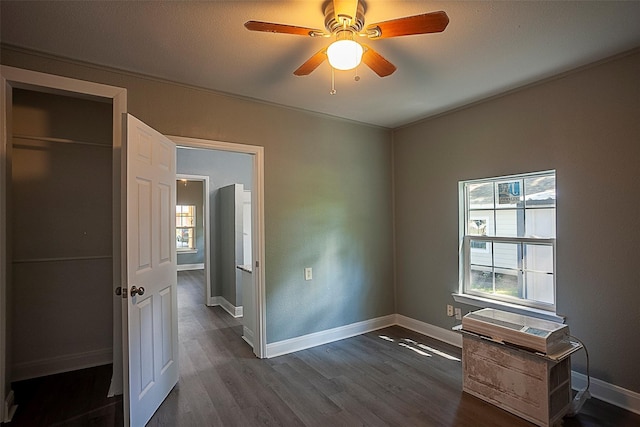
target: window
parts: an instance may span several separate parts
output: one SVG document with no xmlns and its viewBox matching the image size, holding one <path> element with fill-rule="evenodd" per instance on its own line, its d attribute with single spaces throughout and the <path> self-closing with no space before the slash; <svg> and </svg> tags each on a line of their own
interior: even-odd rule
<svg viewBox="0 0 640 427">
<path fill-rule="evenodd" d="M 195 230 L 196 218 L 195 213 L 196 209 L 196 205 L 176 205 L 176 247 L 178 251 L 182 251 L 195 250 Z"/>
<path fill-rule="evenodd" d="M 555 312 L 555 248 L 556 226 L 556 198 L 555 171 L 543 172 L 460 182 L 461 229 L 461 293 Z"/>
</svg>

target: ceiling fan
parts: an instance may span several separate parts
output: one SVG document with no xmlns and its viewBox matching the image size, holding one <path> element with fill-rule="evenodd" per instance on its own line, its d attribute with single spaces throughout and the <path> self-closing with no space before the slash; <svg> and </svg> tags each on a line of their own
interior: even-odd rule
<svg viewBox="0 0 640 427">
<path fill-rule="evenodd" d="M 344 70 L 353 69 L 363 62 L 375 72 L 379 77 L 385 77 L 392 74 L 397 69 L 394 65 L 366 44 L 356 42 L 356 36 L 372 40 L 410 35 L 443 32 L 450 20 L 444 11 L 433 12 L 376 23 L 365 26 L 365 3 L 361 0 L 329 0 L 324 3 L 324 24 L 325 30 L 252 20 L 245 23 L 247 30 L 256 31 L 290 34 L 314 37 L 332 37 L 336 40 L 328 46 L 322 48 L 298 68 L 293 73 L 298 76 L 309 75 L 327 58 L 333 69 Z"/>
</svg>

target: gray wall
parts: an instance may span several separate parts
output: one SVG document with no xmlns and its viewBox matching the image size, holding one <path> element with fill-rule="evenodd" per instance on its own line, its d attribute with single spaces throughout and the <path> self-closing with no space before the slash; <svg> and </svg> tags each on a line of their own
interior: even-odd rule
<svg viewBox="0 0 640 427">
<path fill-rule="evenodd" d="M 584 341 L 589 351 L 592 376 L 640 393 L 640 371 L 637 366 L 640 343 L 639 324 L 640 274 L 636 264 L 640 239 L 638 229 L 640 185 L 638 170 L 640 155 L 640 52 L 636 53 L 401 129 L 394 131 L 396 236 L 397 240 L 397 309 L 400 314 L 448 329 L 455 322 L 446 316 L 446 305 L 453 302 L 451 293 L 458 291 L 458 181 L 462 180 L 550 169 L 557 170 L 557 313 L 565 315 L 572 334 Z M 578 355 L 572 358 L 574 369 L 585 373 L 584 356 Z"/>
<path fill-rule="evenodd" d="M 112 347 L 112 180 L 111 105 L 37 92 L 15 90 L 13 102 L 13 134 L 30 136 L 26 138 L 13 138 L 13 155 L 9 228 L 12 232 L 13 280 L 9 285 L 12 289 L 11 307 L 13 380 L 57 371 L 85 367 L 86 357 L 101 359 L 99 364 L 110 362 Z M 46 137 L 84 141 L 103 146 L 41 141 L 36 137 Z"/>
<path fill-rule="evenodd" d="M 1 60 L 3 64 L 128 88 L 128 111 L 161 132 L 167 134 L 265 146 L 266 315 L 267 343 L 273 342 L 394 313 L 391 184 L 392 180 L 390 131 L 384 129 L 218 94 L 203 90 L 80 64 L 71 63 L 3 47 Z M 311 282 L 304 281 L 303 267 L 313 267 L 315 276 Z"/>
<path fill-rule="evenodd" d="M 243 195 L 244 191 L 242 184 L 233 184 L 219 189 L 218 194 L 219 216 L 219 231 L 220 239 L 219 252 L 222 292 L 222 296 L 235 307 L 241 307 L 243 303 L 242 296 L 241 271 L 236 267 L 243 264 L 243 236 L 242 221 Z"/>
<path fill-rule="evenodd" d="M 228 152 L 220 150 L 178 148 L 177 159 L 177 172 L 183 174 L 202 175 L 209 176 L 210 232 L 210 254 L 211 296 L 231 296 L 231 293 L 224 294 L 221 264 L 220 217 L 219 188 L 236 183 L 244 185 L 245 189 L 251 189 L 252 185 L 253 163 L 252 155 L 248 154 Z M 235 305 L 236 301 L 235 296 L 227 301 Z"/>
<path fill-rule="evenodd" d="M 196 220 L 195 233 L 196 239 L 195 246 L 197 253 L 184 253 L 178 252 L 177 257 L 177 265 L 194 264 L 200 264 L 204 263 L 205 248 L 204 223 L 203 211 L 204 207 L 203 190 L 203 181 L 188 180 L 185 182 L 179 180 L 176 187 L 177 198 L 177 205 L 194 205 L 196 210 Z"/>
</svg>

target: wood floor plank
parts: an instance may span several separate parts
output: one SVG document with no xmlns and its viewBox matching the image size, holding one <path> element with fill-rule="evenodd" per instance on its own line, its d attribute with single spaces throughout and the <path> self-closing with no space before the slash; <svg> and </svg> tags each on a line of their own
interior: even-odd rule
<svg viewBox="0 0 640 427">
<path fill-rule="evenodd" d="M 396 326 L 266 360 L 257 359 L 248 344 L 243 340 L 241 319 L 235 319 L 220 307 L 207 307 L 204 302 L 204 275 L 201 270 L 178 273 L 180 377 L 178 383 L 149 422 L 149 427 L 306 426 L 324 426 L 531 427 L 531 423 L 463 392 L 461 362 L 442 356 L 447 354 L 461 359 L 461 349 Z M 14 420 L 6 427 L 73 426 L 94 426 L 119 427 L 123 426 L 121 397 L 106 398 L 112 367 L 106 366 L 14 383 L 19 408 Z M 564 418 L 563 427 L 640 427 L 640 416 L 595 399 L 589 399 L 576 418 Z"/>
</svg>

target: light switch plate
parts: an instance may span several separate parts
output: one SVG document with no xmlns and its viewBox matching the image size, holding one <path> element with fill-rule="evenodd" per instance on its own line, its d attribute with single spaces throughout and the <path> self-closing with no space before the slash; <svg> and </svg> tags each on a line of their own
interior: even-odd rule
<svg viewBox="0 0 640 427">
<path fill-rule="evenodd" d="M 305 280 L 307 281 L 312 280 L 312 268 L 310 267 L 308 267 L 304 269 Z"/>
</svg>

